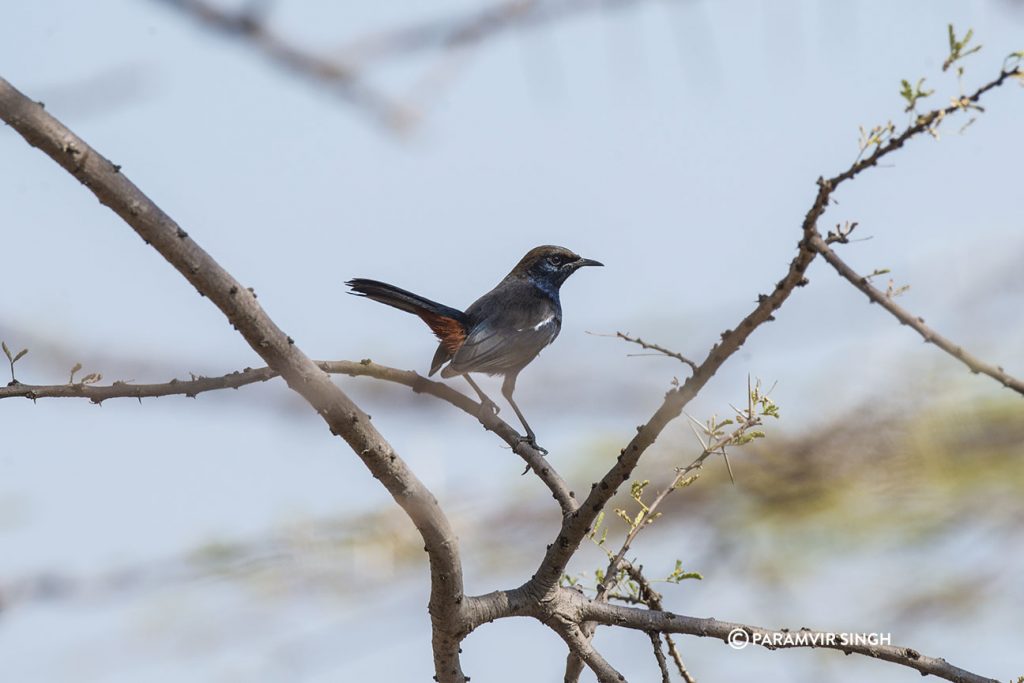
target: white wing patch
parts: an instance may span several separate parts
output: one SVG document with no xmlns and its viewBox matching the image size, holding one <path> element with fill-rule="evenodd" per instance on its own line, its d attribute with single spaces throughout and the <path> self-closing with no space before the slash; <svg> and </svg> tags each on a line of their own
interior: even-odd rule
<svg viewBox="0 0 1024 683">
<path fill-rule="evenodd" d="M 542 320 L 535 325 L 530 328 L 535 331 L 539 331 L 541 328 L 546 326 L 550 324 L 555 320 L 555 316 L 552 314 Z M 516 331 L 522 332 L 526 330 L 527 328 L 521 328 Z"/>
</svg>

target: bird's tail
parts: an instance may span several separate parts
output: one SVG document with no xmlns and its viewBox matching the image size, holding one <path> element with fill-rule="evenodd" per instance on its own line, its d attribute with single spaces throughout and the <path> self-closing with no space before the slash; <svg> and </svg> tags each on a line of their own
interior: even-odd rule
<svg viewBox="0 0 1024 683">
<path fill-rule="evenodd" d="M 386 283 L 369 279 L 357 278 L 344 283 L 352 289 L 352 294 L 363 296 L 407 312 L 419 315 L 426 313 L 450 318 L 463 323 L 466 315 L 462 312 L 408 291 Z"/>
<path fill-rule="evenodd" d="M 440 341 L 445 353 L 438 352 L 430 374 L 434 373 L 462 344 L 467 334 L 467 317 L 463 312 L 436 302 L 389 284 L 369 279 L 357 278 L 346 282 L 352 294 L 366 297 L 418 316 L 431 328 Z"/>
</svg>

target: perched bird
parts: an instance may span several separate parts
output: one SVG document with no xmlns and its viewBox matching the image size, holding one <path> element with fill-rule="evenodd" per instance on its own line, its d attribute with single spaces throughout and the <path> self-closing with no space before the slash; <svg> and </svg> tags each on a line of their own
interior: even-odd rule
<svg viewBox="0 0 1024 683">
<path fill-rule="evenodd" d="M 429 374 L 434 375 L 440 368 L 442 377 L 464 376 L 479 396 L 483 407 L 498 412 L 498 407 L 483 392 L 469 374 L 475 372 L 504 376 L 502 392 L 527 432 L 525 440 L 542 452 L 548 452 L 537 445 L 536 436 L 513 398 L 517 375 L 559 334 L 562 318 L 559 291 L 566 279 L 582 266 L 603 266 L 599 262 L 584 258 L 563 247 L 546 245 L 531 249 L 497 286 L 474 302 L 465 312 L 446 306 L 386 283 L 359 278 L 347 282 L 352 294 L 364 296 L 418 316 L 430 327 L 440 342 L 434 355 Z"/>
</svg>

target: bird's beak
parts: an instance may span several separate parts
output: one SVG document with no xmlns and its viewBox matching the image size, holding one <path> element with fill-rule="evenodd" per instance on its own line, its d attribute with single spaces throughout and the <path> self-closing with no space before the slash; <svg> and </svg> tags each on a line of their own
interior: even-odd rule
<svg viewBox="0 0 1024 683">
<path fill-rule="evenodd" d="M 603 266 L 604 264 L 595 260 L 584 258 L 579 258 L 574 264 L 576 268 L 587 266 Z"/>
</svg>

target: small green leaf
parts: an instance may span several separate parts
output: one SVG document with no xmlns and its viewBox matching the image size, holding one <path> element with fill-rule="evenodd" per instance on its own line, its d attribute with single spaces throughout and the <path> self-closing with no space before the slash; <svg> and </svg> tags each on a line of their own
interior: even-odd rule
<svg viewBox="0 0 1024 683">
<path fill-rule="evenodd" d="M 901 80 L 901 86 L 900 95 L 904 98 L 907 103 L 905 111 L 910 112 L 916 109 L 917 101 L 934 94 L 934 90 L 927 90 L 923 88 L 924 78 L 920 78 L 916 84 L 912 86 L 906 79 Z"/>
<path fill-rule="evenodd" d="M 666 582 L 677 583 L 677 584 L 684 580 L 689 580 L 693 579 L 698 580 L 703 580 L 703 576 L 698 572 L 688 572 L 682 569 L 682 561 L 677 559 L 674 570 L 666 578 Z"/>
<path fill-rule="evenodd" d="M 11 362 L 13 363 L 17 362 L 17 361 L 28 353 L 28 349 L 26 348 L 17 353 Z"/>
<path fill-rule="evenodd" d="M 983 47 L 980 45 L 975 46 L 970 49 L 965 51 L 966 48 L 973 36 L 973 29 L 968 29 L 962 41 L 956 38 L 954 26 L 951 23 L 948 27 L 949 47 L 949 54 L 943 64 L 942 70 L 947 71 L 953 64 L 966 57 L 979 51 Z M 962 76 L 962 68 L 958 70 L 958 74 Z"/>
<path fill-rule="evenodd" d="M 5 342 L 0 342 L 0 346 L 2 346 L 2 349 L 9 361 L 13 362 L 13 358 L 11 353 Z"/>
</svg>

